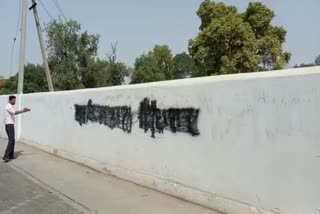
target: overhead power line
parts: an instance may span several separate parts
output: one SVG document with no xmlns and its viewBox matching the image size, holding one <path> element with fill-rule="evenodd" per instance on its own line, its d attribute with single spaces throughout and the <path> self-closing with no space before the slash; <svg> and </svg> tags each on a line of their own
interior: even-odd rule
<svg viewBox="0 0 320 214">
<path fill-rule="evenodd" d="M 66 22 L 68 21 L 61 7 L 60 3 L 56 0 L 52 0 L 52 1 L 60 13 L 62 17 L 63 17 Z"/>
<path fill-rule="evenodd" d="M 12 75 L 13 63 L 13 59 L 14 49 L 16 42 L 20 27 L 21 11 L 21 1 L 19 1 L 19 5 L 18 18 L 17 25 L 14 38 L 13 39 L 13 43 L 11 51 L 11 56 L 10 71 L 9 77 L 13 76 Z"/>
<path fill-rule="evenodd" d="M 43 8 L 49 17 L 50 17 L 51 21 L 55 20 L 53 18 L 53 17 L 45 6 L 41 0 L 39 0 L 40 3 Z"/>
</svg>

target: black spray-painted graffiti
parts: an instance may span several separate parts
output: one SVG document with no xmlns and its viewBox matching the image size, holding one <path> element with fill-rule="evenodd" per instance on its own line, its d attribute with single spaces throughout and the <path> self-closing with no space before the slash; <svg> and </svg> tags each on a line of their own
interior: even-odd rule
<svg viewBox="0 0 320 214">
<path fill-rule="evenodd" d="M 157 101 L 155 100 L 150 101 L 147 97 L 140 103 L 139 116 L 138 115 L 139 123 L 139 127 L 147 132 L 150 128 L 152 138 L 155 138 L 155 132 L 162 133 L 165 129 L 169 130 L 174 133 L 179 132 L 188 133 L 192 135 L 192 136 L 196 136 L 200 134 L 197 125 L 198 123 L 199 109 L 189 108 L 177 108 L 161 109 L 157 108 Z"/>
<path fill-rule="evenodd" d="M 130 106 L 118 106 L 112 107 L 108 106 L 104 106 L 92 104 L 92 100 L 90 98 L 87 105 L 75 105 L 75 119 L 81 126 L 88 123 L 88 121 L 105 125 L 112 129 L 117 128 L 122 129 L 124 132 L 131 133 L 132 125 L 132 115 Z"/>
<path fill-rule="evenodd" d="M 155 138 L 155 134 L 158 133 L 162 134 L 164 130 L 168 130 L 174 133 L 180 132 L 184 133 L 188 133 L 194 136 L 199 135 L 198 125 L 199 109 L 189 108 L 180 108 L 158 109 L 156 100 L 151 101 L 146 97 L 140 104 L 138 115 L 139 124 L 139 128 L 143 129 L 146 132 L 151 131 L 151 137 Z M 112 129 L 117 128 L 122 129 L 124 132 L 131 133 L 134 115 L 131 110 L 131 106 L 118 106 L 112 107 L 93 104 L 91 98 L 86 105 L 75 105 L 75 119 L 81 126 L 88 123 L 88 121 L 105 125 Z"/>
</svg>

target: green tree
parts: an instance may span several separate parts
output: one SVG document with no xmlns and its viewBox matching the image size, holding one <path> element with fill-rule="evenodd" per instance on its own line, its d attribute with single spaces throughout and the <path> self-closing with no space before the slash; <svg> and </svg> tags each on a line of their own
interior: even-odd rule
<svg viewBox="0 0 320 214">
<path fill-rule="evenodd" d="M 255 34 L 258 44 L 258 55 L 261 56 L 262 62 L 261 70 L 267 70 L 282 69 L 289 61 L 291 57 L 291 54 L 287 52 L 283 52 L 283 47 L 282 47 L 285 42 L 286 35 L 286 31 L 283 27 L 273 26 L 270 24 L 275 16 L 274 12 L 260 2 L 251 2 L 248 7 L 246 11 L 243 15 L 245 21 L 249 23 L 251 27 Z"/>
<path fill-rule="evenodd" d="M 111 52 L 107 54 L 106 72 L 105 75 L 105 85 L 109 85 L 112 86 L 117 85 L 121 85 L 124 81 L 125 76 L 129 75 L 129 72 L 127 67 L 124 63 L 120 62 L 117 62 L 117 43 L 113 44 L 111 44 Z"/>
<path fill-rule="evenodd" d="M 149 54 L 144 54 L 137 58 L 135 63 L 134 70 L 131 83 L 143 83 L 157 81 L 169 80 L 174 79 L 173 68 L 173 57 L 171 51 L 167 45 L 156 45 L 153 50 L 148 53 Z"/>
<path fill-rule="evenodd" d="M 226 6 L 224 3 L 220 2 L 217 3 L 210 0 L 204 0 L 199 9 L 197 13 L 201 20 L 201 23 L 200 30 L 203 30 L 211 25 L 212 21 L 222 18 L 229 15 L 233 15 L 237 14 L 237 8 L 234 6 Z"/>
<path fill-rule="evenodd" d="M 250 72 L 265 70 L 280 69 L 290 60 L 290 53 L 283 53 L 282 46 L 285 41 L 286 31 L 281 27 L 272 26 L 271 22 L 274 17 L 274 13 L 261 3 L 250 3 L 247 10 L 243 13 L 239 13 L 236 7 L 232 6 L 227 6 L 223 3 L 219 3 L 209 0 L 204 0 L 197 13 L 201 20 L 200 33 L 195 39 L 190 40 L 189 47 L 190 54 L 195 61 L 199 72 L 195 72 L 193 76 L 204 76 L 222 74 Z"/>
<path fill-rule="evenodd" d="M 24 93 L 46 92 L 48 91 L 48 87 L 44 69 L 42 65 L 37 65 L 28 63 L 25 67 L 24 80 Z M 9 79 L 6 84 L 2 87 L 2 90 L 4 94 L 13 94 L 17 93 L 18 79 L 18 74 L 16 74 L 16 75 L 10 78 Z"/>
<path fill-rule="evenodd" d="M 320 66 L 320 56 L 319 54 L 315 60 L 315 64 Z"/>
<path fill-rule="evenodd" d="M 81 25 L 77 22 L 72 20 L 67 22 L 64 22 L 60 20 L 53 20 L 47 27 L 49 64 L 51 69 L 55 87 L 59 90 L 67 90 L 91 87 L 96 87 L 95 77 L 97 70 L 96 59 L 99 40 L 99 35 L 91 35 L 86 31 L 81 33 Z"/>
<path fill-rule="evenodd" d="M 177 54 L 173 59 L 173 74 L 175 79 L 180 79 L 184 78 L 189 77 L 193 74 L 197 72 L 197 70 L 194 61 L 191 57 L 191 56 L 184 52 L 183 53 Z"/>
</svg>

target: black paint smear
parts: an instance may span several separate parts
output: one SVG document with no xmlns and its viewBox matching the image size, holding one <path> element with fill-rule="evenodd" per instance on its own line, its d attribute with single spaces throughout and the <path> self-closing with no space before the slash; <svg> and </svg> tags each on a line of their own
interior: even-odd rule
<svg viewBox="0 0 320 214">
<path fill-rule="evenodd" d="M 105 125 L 112 129 L 117 128 L 122 129 L 124 132 L 131 133 L 132 127 L 132 115 L 130 106 L 118 106 L 112 107 L 108 106 L 104 106 L 92 104 L 91 98 L 88 102 L 88 105 L 75 105 L 75 119 L 81 126 L 88 123 L 88 121 Z"/>
<path fill-rule="evenodd" d="M 150 129 L 153 138 L 155 138 L 155 132 L 163 133 L 165 129 L 170 131 L 174 133 L 179 132 L 188 133 L 192 135 L 192 136 L 196 136 L 200 134 L 197 126 L 198 124 L 198 119 L 200 110 L 192 108 L 179 108 L 161 109 L 157 108 L 157 101 L 155 100 L 150 101 L 147 97 L 140 103 L 139 114 L 138 118 L 139 120 L 139 128 L 144 129 L 145 133 Z"/>
</svg>

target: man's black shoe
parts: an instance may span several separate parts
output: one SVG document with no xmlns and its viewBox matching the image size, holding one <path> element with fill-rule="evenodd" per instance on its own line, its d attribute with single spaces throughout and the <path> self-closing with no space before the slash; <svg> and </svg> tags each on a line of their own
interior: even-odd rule
<svg viewBox="0 0 320 214">
<path fill-rule="evenodd" d="M 4 158 L 2 159 L 6 162 L 10 162 L 10 159 L 8 158 Z"/>
</svg>

